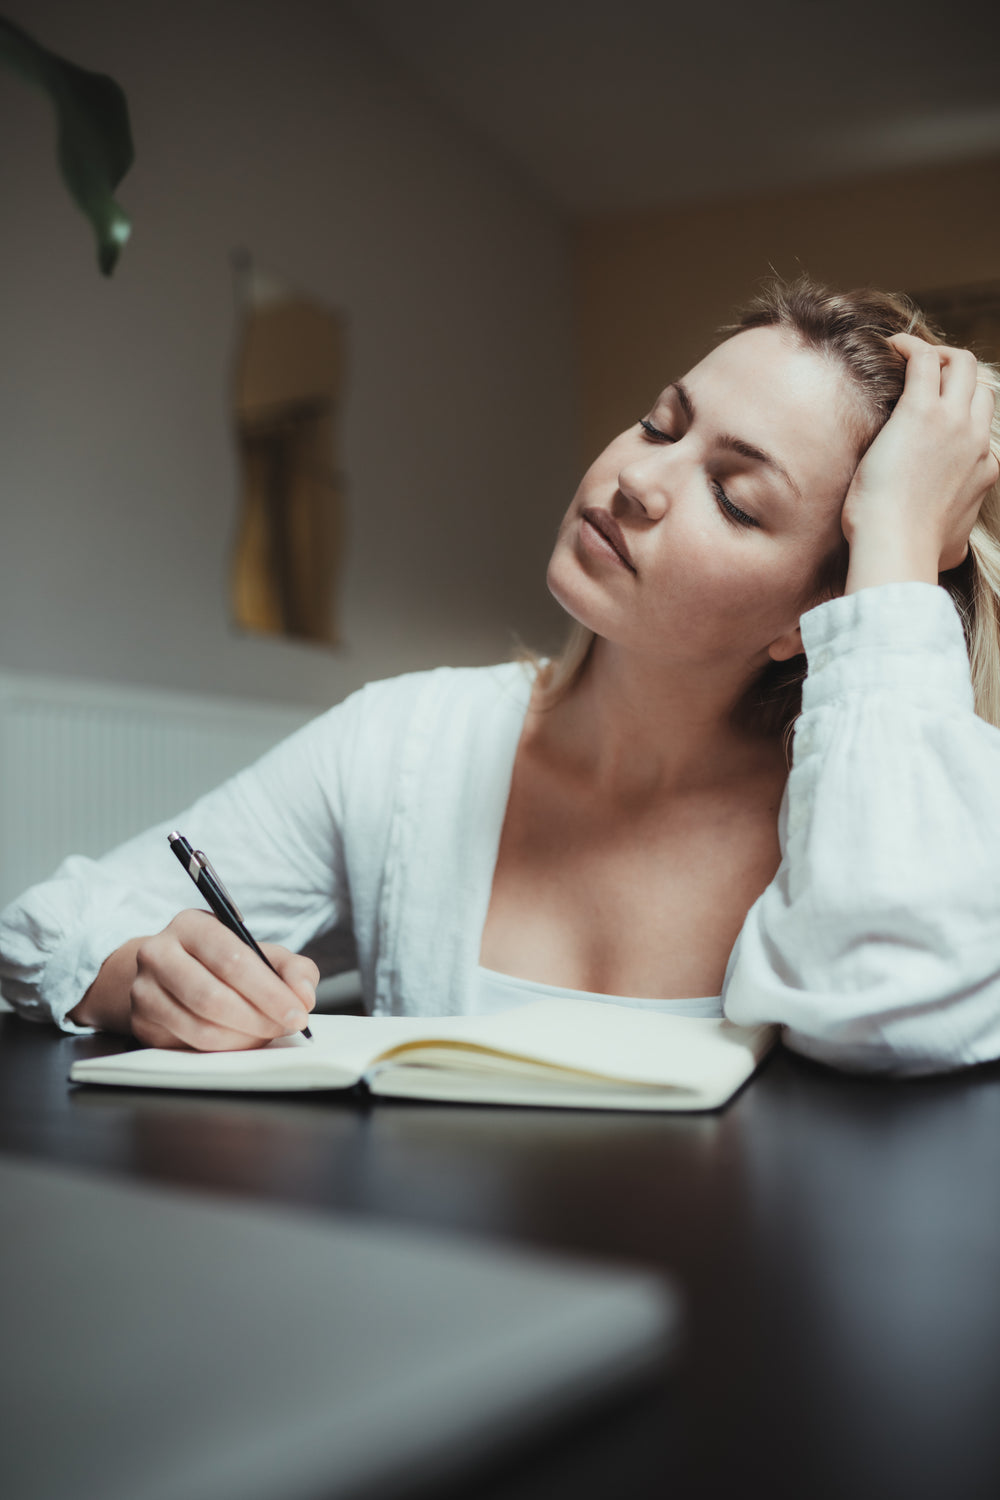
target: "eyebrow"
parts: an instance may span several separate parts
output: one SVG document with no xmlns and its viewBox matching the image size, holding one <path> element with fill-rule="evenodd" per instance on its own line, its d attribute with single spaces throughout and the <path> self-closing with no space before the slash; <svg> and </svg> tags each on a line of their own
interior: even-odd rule
<svg viewBox="0 0 1000 1500">
<path fill-rule="evenodd" d="M 793 478 L 779 461 L 762 449 L 739 438 L 724 433 L 719 439 L 720 446 L 758 463 L 762 464 L 771 469 L 785 480 L 798 498 L 802 500 L 801 491 Z M 689 392 L 682 382 L 678 381 L 668 385 L 666 389 L 673 392 L 689 423 L 693 423 L 695 416 L 695 407 Z"/>
</svg>

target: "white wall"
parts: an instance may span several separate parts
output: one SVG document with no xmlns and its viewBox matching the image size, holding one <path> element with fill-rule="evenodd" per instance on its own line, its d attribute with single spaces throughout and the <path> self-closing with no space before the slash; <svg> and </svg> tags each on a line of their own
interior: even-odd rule
<svg viewBox="0 0 1000 1500">
<path fill-rule="evenodd" d="M 562 629 L 544 588 L 544 564 L 555 527 L 574 486 L 576 449 L 569 231 L 501 162 L 428 105 L 337 6 L 320 0 L 87 0 L 8 0 L 4 12 L 72 60 L 116 76 L 129 96 L 138 161 L 118 194 L 134 217 L 135 236 L 111 282 L 98 276 L 88 229 L 57 181 L 48 103 L 0 73 L 0 287 L 0 667 L 318 704 L 335 700 L 364 680 L 423 665 L 487 661 L 508 655 L 513 632 L 547 646 Z M 229 254 L 244 245 L 263 266 L 348 314 L 352 352 L 341 448 L 350 483 L 350 540 L 340 616 L 346 644 L 335 651 L 240 634 L 229 624 L 226 588 L 238 482 L 228 416 L 235 322 Z"/>
</svg>

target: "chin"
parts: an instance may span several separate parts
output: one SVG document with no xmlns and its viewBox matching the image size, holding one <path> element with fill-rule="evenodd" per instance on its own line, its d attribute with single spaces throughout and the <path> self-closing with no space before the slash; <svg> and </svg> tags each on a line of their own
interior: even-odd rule
<svg viewBox="0 0 1000 1500">
<path fill-rule="evenodd" d="M 596 622 L 593 601 L 588 601 L 588 580 L 571 555 L 567 557 L 557 543 L 547 569 L 546 582 L 549 592 L 562 609 L 573 619 L 587 628 L 601 633 Z"/>
</svg>

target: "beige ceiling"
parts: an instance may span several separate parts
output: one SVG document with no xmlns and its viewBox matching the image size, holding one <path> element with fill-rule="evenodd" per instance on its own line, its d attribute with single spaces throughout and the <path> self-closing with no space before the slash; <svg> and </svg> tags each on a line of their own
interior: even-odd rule
<svg viewBox="0 0 1000 1500">
<path fill-rule="evenodd" d="M 678 4 L 647 0 L 349 0 L 349 7 L 424 92 L 507 159 L 550 200 L 573 213 L 651 207 L 683 199 L 717 198 L 884 170 L 1000 153 L 1000 12 L 994 0 L 843 0 L 838 5 L 802 0 Z"/>
</svg>

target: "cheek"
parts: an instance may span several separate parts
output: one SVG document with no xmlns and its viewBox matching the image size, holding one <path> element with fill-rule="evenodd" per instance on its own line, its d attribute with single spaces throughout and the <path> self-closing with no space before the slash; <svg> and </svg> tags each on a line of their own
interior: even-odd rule
<svg viewBox="0 0 1000 1500">
<path fill-rule="evenodd" d="M 559 536 L 563 535 L 572 522 L 587 505 L 595 503 L 594 497 L 597 490 L 604 482 L 599 472 L 600 459 L 585 472 L 563 516 L 559 530 Z"/>
<path fill-rule="evenodd" d="M 811 559 L 762 533 L 742 534 L 723 522 L 716 528 L 700 524 L 675 533 L 661 559 L 656 586 L 648 597 L 657 616 L 680 609 L 691 627 L 728 640 L 740 630 L 787 629 L 789 613 L 794 613 L 814 571 Z"/>
<path fill-rule="evenodd" d="M 716 612 L 730 601 L 743 600 L 751 594 L 765 570 L 759 539 L 739 533 L 722 518 L 717 518 L 700 506 L 696 515 L 686 515 L 678 505 L 658 541 L 655 570 L 661 594 L 686 596 L 694 606 L 702 600 Z"/>
<path fill-rule="evenodd" d="M 623 468 L 634 454 L 634 441 L 629 434 L 622 434 L 598 455 L 586 470 L 579 482 L 571 507 L 579 508 L 588 504 L 597 504 L 607 507 L 611 505 L 618 486 L 618 478 Z"/>
</svg>

